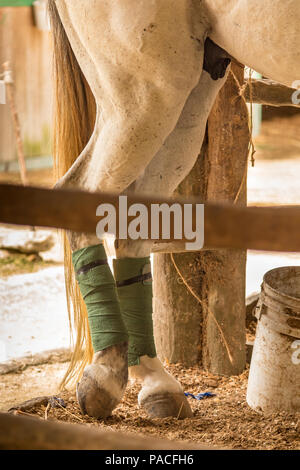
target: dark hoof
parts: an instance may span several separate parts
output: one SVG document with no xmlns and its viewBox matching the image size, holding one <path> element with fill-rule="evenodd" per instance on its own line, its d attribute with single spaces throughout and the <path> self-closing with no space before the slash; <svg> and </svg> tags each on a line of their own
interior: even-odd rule
<svg viewBox="0 0 300 470">
<path fill-rule="evenodd" d="M 162 393 L 160 394 L 150 395 L 145 398 L 140 404 L 147 412 L 151 418 L 158 418 L 175 417 L 181 419 L 189 418 L 193 417 L 193 413 L 189 404 L 184 394 L 182 393 Z"/>
<path fill-rule="evenodd" d="M 112 412 L 119 403 L 122 397 L 122 393 L 120 393 L 115 396 L 110 392 L 108 391 L 108 387 L 102 387 L 91 374 L 89 370 L 86 370 L 83 374 L 81 381 L 77 385 L 77 397 L 80 408 L 83 414 L 99 419 L 104 419 L 110 416 Z"/>
</svg>

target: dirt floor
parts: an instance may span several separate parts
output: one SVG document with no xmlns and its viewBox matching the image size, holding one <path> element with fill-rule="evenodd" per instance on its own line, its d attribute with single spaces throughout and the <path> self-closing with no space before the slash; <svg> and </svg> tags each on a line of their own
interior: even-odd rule
<svg viewBox="0 0 300 470">
<path fill-rule="evenodd" d="M 180 380 L 185 392 L 196 394 L 204 392 L 211 392 L 216 396 L 199 401 L 189 398 L 194 414 L 194 419 L 179 420 L 175 418 L 157 419 L 150 419 L 143 410 L 138 408 L 137 397 L 139 389 L 137 385 L 129 384 L 124 399 L 109 418 L 103 421 L 99 421 L 82 415 L 76 400 L 75 394 L 67 391 L 56 394 L 59 381 L 66 370 L 67 364 L 52 364 L 35 367 L 31 367 L 19 374 L 10 374 L 2 376 L 0 392 L 1 399 L 0 408 L 6 410 L 24 400 L 43 395 L 54 395 L 61 398 L 65 401 L 66 408 L 61 407 L 55 408 L 39 405 L 25 412 L 44 419 L 83 424 L 89 426 L 134 433 L 174 440 L 237 449 L 291 450 L 300 449 L 300 413 L 290 414 L 282 412 L 264 416 L 252 410 L 247 404 L 245 399 L 246 393 L 248 369 L 242 375 L 229 378 L 213 375 L 206 372 L 197 367 L 185 368 L 179 365 L 165 365 L 168 371 Z"/>
</svg>

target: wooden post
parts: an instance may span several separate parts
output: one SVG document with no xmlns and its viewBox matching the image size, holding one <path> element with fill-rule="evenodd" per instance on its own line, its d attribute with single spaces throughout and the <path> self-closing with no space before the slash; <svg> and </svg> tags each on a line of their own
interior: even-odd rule
<svg viewBox="0 0 300 470">
<path fill-rule="evenodd" d="M 219 250 L 204 254 L 205 266 L 205 273 L 202 296 L 205 305 L 203 323 L 203 364 L 205 368 L 214 373 L 226 375 L 237 375 L 245 369 L 245 286 L 246 250 Z M 211 202 L 229 202 L 242 206 L 247 205 L 246 186 L 247 167 L 249 148 L 249 137 L 248 110 L 245 102 L 239 95 L 239 86 L 236 80 L 242 85 L 244 78 L 244 69 L 234 64 L 228 79 L 218 96 L 208 121 L 208 131 L 207 160 L 208 164 L 206 201 Z"/>
<path fill-rule="evenodd" d="M 202 296 L 202 285 L 203 279 L 201 266 L 203 255 L 198 252 L 188 252 L 186 253 L 178 253 L 154 254 L 153 261 L 153 285 L 154 295 L 153 307 L 154 333 L 157 352 L 161 360 L 167 360 L 172 363 L 180 362 L 186 366 L 190 366 L 201 363 L 202 353 L 202 306 L 199 302 L 188 290 L 182 279 L 181 274 L 198 296 Z M 205 180 L 203 171 L 205 163 L 206 143 L 204 143 L 201 152 L 195 165 L 190 173 L 176 191 L 176 196 L 189 197 L 193 196 L 203 200 L 205 196 Z"/>
<path fill-rule="evenodd" d="M 245 280 L 246 252 L 241 250 L 212 250 L 199 253 L 169 254 L 154 255 L 154 325 L 156 344 L 159 357 L 163 360 L 167 358 L 170 362 L 180 362 L 188 366 L 201 362 L 205 368 L 217 374 L 232 375 L 241 373 L 245 366 Z M 192 171 L 178 189 L 177 195 L 187 197 L 196 196 L 203 201 L 234 203 L 246 206 L 246 183 L 249 140 L 248 113 L 246 103 L 239 95 L 239 88 L 236 79 L 243 85 L 244 69 L 234 64 L 228 80 L 218 96 L 208 121 L 207 135 L 197 162 Z"/>
<path fill-rule="evenodd" d="M 24 185 L 28 184 L 27 183 L 27 179 L 25 159 L 24 154 L 23 143 L 21 133 L 21 129 L 18 112 L 16 106 L 15 96 L 14 91 L 14 85 L 12 75 L 12 73 L 10 69 L 9 62 L 5 62 L 3 65 L 4 75 L 4 80 L 6 88 L 13 123 L 16 142 L 17 152 L 18 157 L 21 180 Z"/>
</svg>

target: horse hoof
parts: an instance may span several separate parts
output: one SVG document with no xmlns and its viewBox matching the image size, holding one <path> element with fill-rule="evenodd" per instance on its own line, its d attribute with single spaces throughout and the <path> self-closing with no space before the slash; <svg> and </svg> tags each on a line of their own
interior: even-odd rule
<svg viewBox="0 0 300 470">
<path fill-rule="evenodd" d="M 189 404 L 184 394 L 182 393 L 172 393 L 166 392 L 164 393 L 158 393 L 151 395 L 149 395 L 142 400 L 140 404 L 147 412 L 150 417 L 154 418 L 158 418 L 175 417 L 181 419 L 189 418 L 193 417 L 193 413 Z"/>
<path fill-rule="evenodd" d="M 120 400 L 120 396 L 114 396 L 108 389 L 108 387 L 103 384 L 98 380 L 93 377 L 93 372 L 89 367 L 84 372 L 81 381 L 77 385 L 77 399 L 82 413 L 98 419 L 104 419 L 111 415 L 112 411 L 118 404 Z"/>
<path fill-rule="evenodd" d="M 94 354 L 93 360 L 92 364 L 86 367 L 80 382 L 77 385 L 77 399 L 82 413 L 98 419 L 104 419 L 110 416 L 115 407 L 120 403 L 126 388 L 128 379 L 128 368 L 127 355 L 128 347 L 127 343 L 122 343 L 98 352 Z"/>
</svg>

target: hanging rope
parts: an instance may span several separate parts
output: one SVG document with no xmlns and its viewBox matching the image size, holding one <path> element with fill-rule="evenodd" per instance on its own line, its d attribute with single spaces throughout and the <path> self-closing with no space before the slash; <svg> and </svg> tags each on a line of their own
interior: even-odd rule
<svg viewBox="0 0 300 470">
<path fill-rule="evenodd" d="M 186 281 L 178 266 L 175 261 L 173 253 L 170 253 L 170 256 L 175 269 L 177 273 L 181 279 L 183 283 L 192 296 L 199 302 L 203 309 L 204 304 L 203 302 L 198 295 L 197 295 Z M 209 308 L 210 307 L 206 306 L 208 312 L 212 317 L 220 333 L 222 340 L 227 352 L 230 362 L 233 363 L 233 359 L 227 342 L 222 329 L 217 320 L 214 314 Z"/>
</svg>

